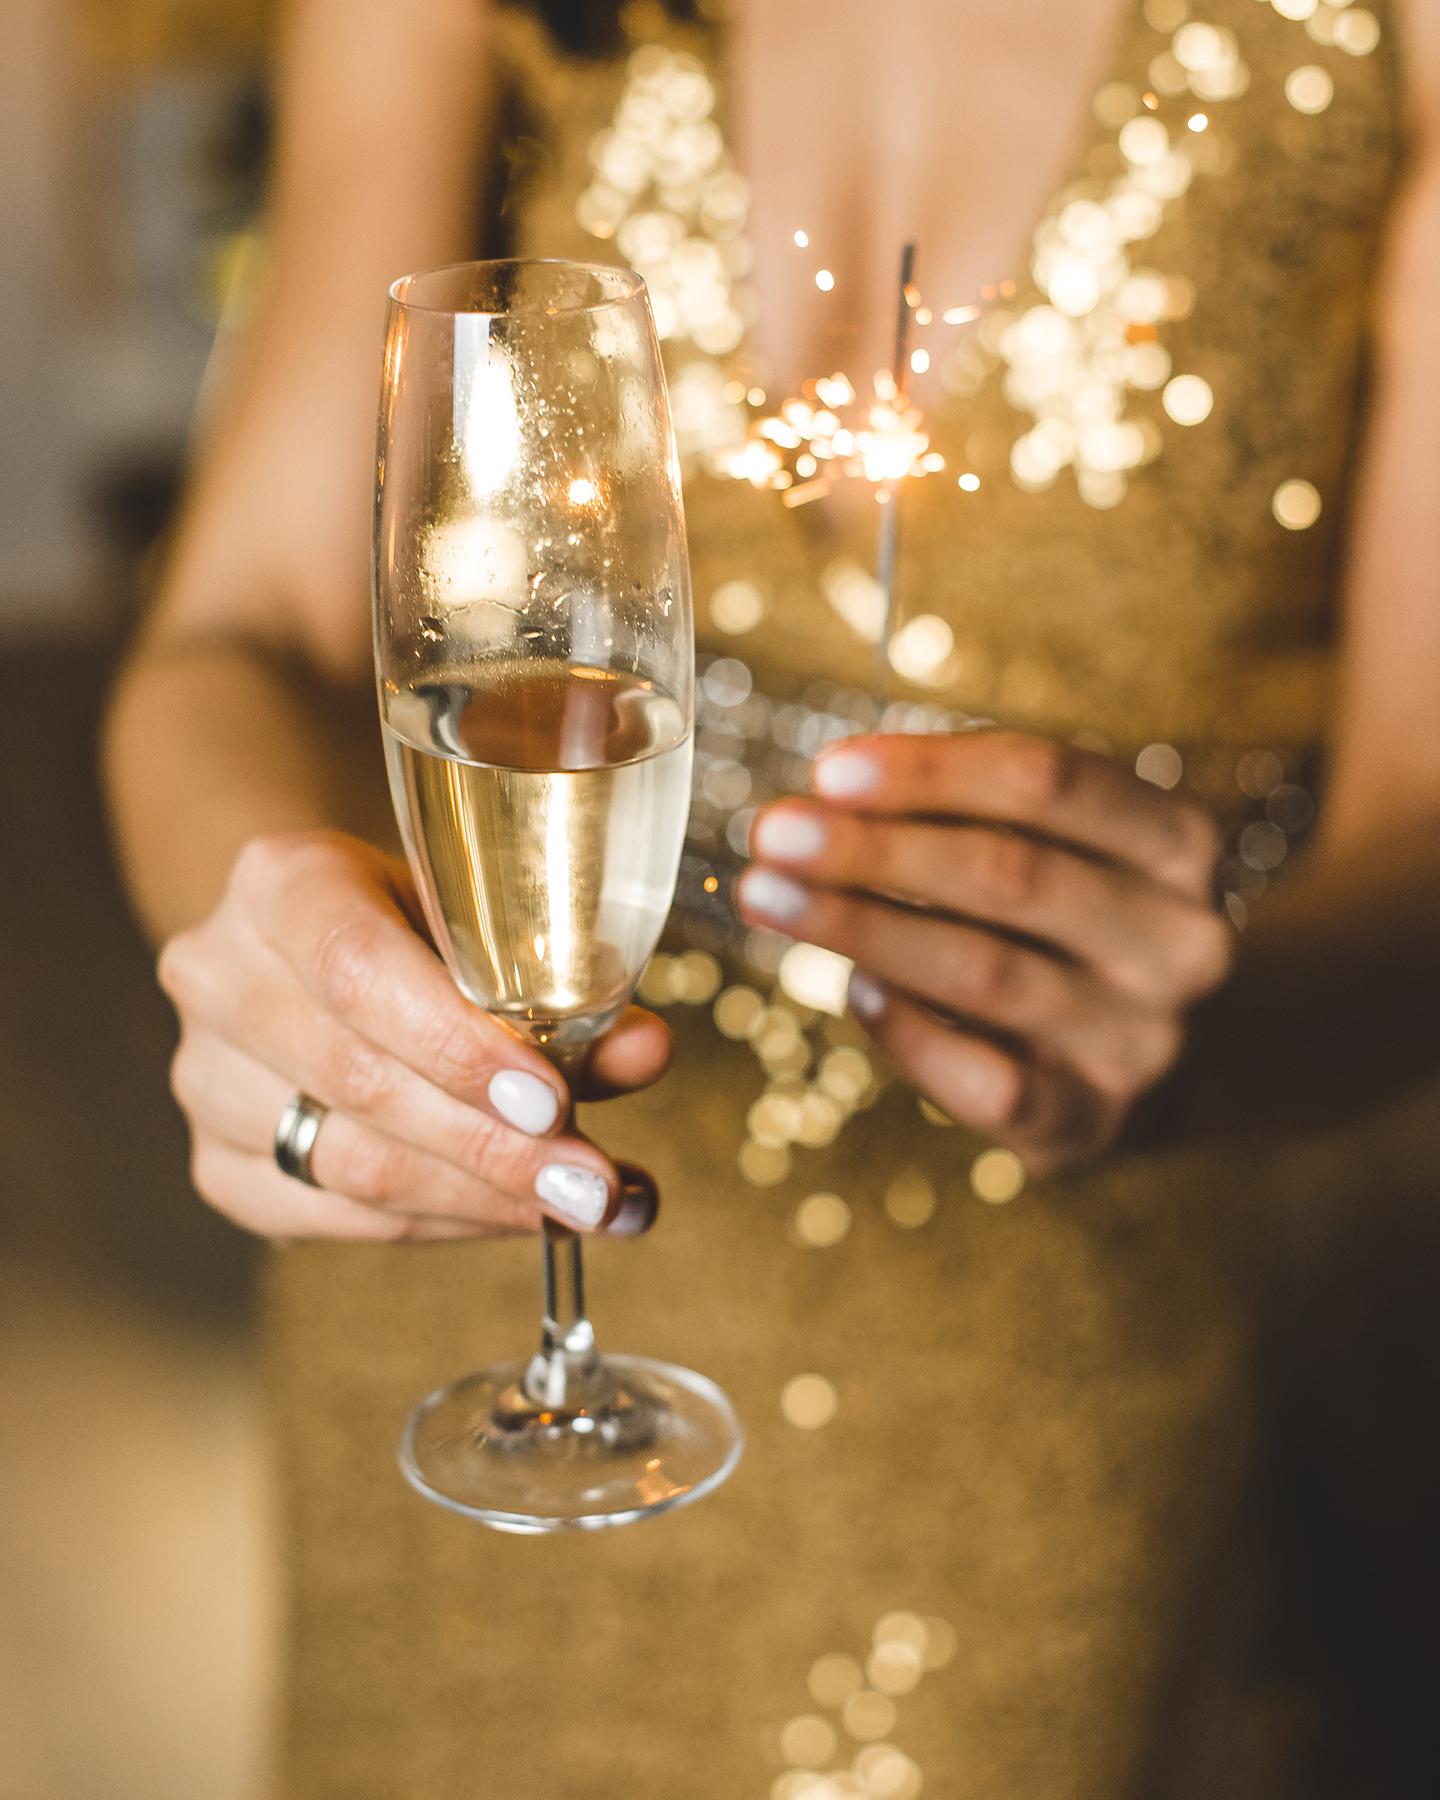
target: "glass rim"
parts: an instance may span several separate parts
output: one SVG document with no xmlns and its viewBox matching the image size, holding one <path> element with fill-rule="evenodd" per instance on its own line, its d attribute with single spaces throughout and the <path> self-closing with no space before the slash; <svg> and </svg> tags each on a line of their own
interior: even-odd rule
<svg viewBox="0 0 1440 1800">
<path fill-rule="evenodd" d="M 500 319 L 521 316 L 580 315 L 632 303 L 646 294 L 646 282 L 638 272 L 623 265 L 567 258 L 503 257 L 465 260 L 412 271 L 393 280 L 387 290 L 390 303 L 408 311 L 439 317 L 474 317 Z M 495 309 L 478 306 L 442 306 L 407 297 L 406 291 L 414 285 L 465 270 L 492 271 L 504 269 L 565 269 L 584 273 L 601 282 L 621 280 L 625 291 L 609 294 L 595 301 L 513 306 Z"/>
</svg>

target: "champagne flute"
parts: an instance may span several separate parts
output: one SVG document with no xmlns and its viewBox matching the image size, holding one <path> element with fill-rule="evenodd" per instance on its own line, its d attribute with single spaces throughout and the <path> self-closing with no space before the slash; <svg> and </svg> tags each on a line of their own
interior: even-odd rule
<svg viewBox="0 0 1440 1800">
<path fill-rule="evenodd" d="M 672 902 L 689 801 L 693 718 L 693 632 L 678 467 L 664 378 L 643 281 L 629 270 L 580 263 L 506 260 L 458 265 L 408 276 L 391 286 L 376 471 L 374 620 L 379 701 L 392 800 L 433 939 L 463 994 L 521 1032 L 568 1075 L 626 1007 Z M 727 1396 L 703 1375 L 650 1359 L 598 1355 L 584 1303 L 580 1239 L 546 1225 L 544 1322 L 536 1355 L 465 1376 L 421 1402 L 399 1446 L 404 1475 L 427 1498 L 501 1530 L 531 1533 L 624 1524 L 700 1497 L 728 1476 L 743 1438 Z"/>
</svg>

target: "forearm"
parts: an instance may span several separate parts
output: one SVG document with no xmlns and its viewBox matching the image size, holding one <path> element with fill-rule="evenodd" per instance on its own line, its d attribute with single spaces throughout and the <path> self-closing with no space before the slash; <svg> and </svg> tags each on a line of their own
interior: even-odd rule
<svg viewBox="0 0 1440 1800">
<path fill-rule="evenodd" d="M 386 832 L 383 772 L 370 694 L 338 692 L 304 663 L 242 636 L 219 633 L 189 636 L 151 635 L 137 646 L 117 683 L 105 727 L 104 770 L 119 856 L 136 910 L 156 943 L 199 920 L 216 904 L 239 849 L 254 836 L 291 830 L 338 828 L 373 837 Z"/>
<path fill-rule="evenodd" d="M 1172 1083 L 1173 1109 L 1186 1131 L 1316 1129 L 1398 1095 L 1429 1076 L 1440 1062 L 1440 933 L 1436 929 L 1436 896 L 1440 894 L 1440 827 L 1417 825 L 1324 854 L 1257 911 L 1251 927 L 1242 935 L 1232 979 L 1194 1013 L 1186 1055 Z"/>
</svg>

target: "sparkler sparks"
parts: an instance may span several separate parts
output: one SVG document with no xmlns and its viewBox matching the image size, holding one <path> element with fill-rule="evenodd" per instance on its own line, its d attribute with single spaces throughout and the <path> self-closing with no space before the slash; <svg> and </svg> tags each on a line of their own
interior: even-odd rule
<svg viewBox="0 0 1440 1800">
<path fill-rule="evenodd" d="M 843 371 L 806 380 L 799 394 L 786 398 L 775 411 L 760 412 L 767 399 L 762 389 L 751 388 L 743 396 L 756 412 L 742 441 L 717 452 L 713 459 L 719 473 L 782 493 L 786 506 L 800 506 L 829 492 L 843 479 L 861 479 L 875 488 L 877 502 L 888 503 L 895 483 L 943 471 L 944 457 L 931 449 L 922 410 L 910 402 L 904 390 L 908 374 L 925 375 L 933 365 L 934 354 L 923 345 L 907 355 L 901 348 L 896 369 L 878 370 L 864 399 Z M 936 311 L 926 304 L 919 288 L 907 273 L 901 285 L 902 340 L 911 325 L 961 327 L 982 318 L 986 305 L 973 302 Z M 838 284 L 831 268 L 822 265 L 811 273 L 815 288 L 828 296 Z M 807 230 L 795 229 L 790 238 L 797 250 L 809 250 L 814 242 Z M 992 301 L 1015 286 L 1009 282 L 982 289 L 982 301 Z"/>
</svg>

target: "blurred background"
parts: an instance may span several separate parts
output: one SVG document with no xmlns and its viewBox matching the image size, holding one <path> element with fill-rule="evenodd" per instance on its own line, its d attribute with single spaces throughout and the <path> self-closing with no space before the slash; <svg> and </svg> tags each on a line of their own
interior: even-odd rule
<svg viewBox="0 0 1440 1800">
<path fill-rule="evenodd" d="M 0 659 L 0 858 L 4 858 L 0 985 L 0 1800 L 262 1800 L 275 1693 L 275 1537 L 253 1339 L 256 1249 L 200 1206 L 188 1188 L 184 1134 L 165 1087 L 173 1024 L 113 870 L 95 778 L 99 709 L 175 506 L 218 322 L 240 318 L 261 254 L 256 228 L 269 140 L 268 78 L 277 0 L 3 0 L 0 17 Z M 1359 1733 L 1421 1734 L 1433 1704 L 1435 1580 L 1406 1548 L 1430 1543 L 1440 1450 L 1425 1421 L 1434 1351 L 1438 1214 L 1429 1191 L 1410 1193 L 1395 1169 L 1395 1202 L 1346 1209 L 1298 1270 L 1277 1402 L 1272 1484 L 1293 1594 L 1288 1626 L 1308 1657 L 1334 1666 L 1317 1691 L 1351 1700 L 1367 1679 L 1385 1692 L 1356 1703 Z M 1202 1705 L 1197 1728 L 1213 1747 L 1225 1734 Z"/>
<path fill-rule="evenodd" d="M 263 1439 L 251 1357 L 253 1250 L 192 1198 L 182 1130 L 165 1091 L 172 1025 L 113 871 L 94 776 L 99 707 L 179 490 L 189 429 L 221 310 L 243 308 L 267 145 L 266 75 L 275 6 L 268 0 L 6 0 L 0 11 L 0 547 L 0 675 L 4 696 L 0 792 L 5 928 L 0 934 L 0 1581 L 0 1794 L 9 1800 L 248 1800 L 262 1793 L 274 1617 Z"/>
</svg>

